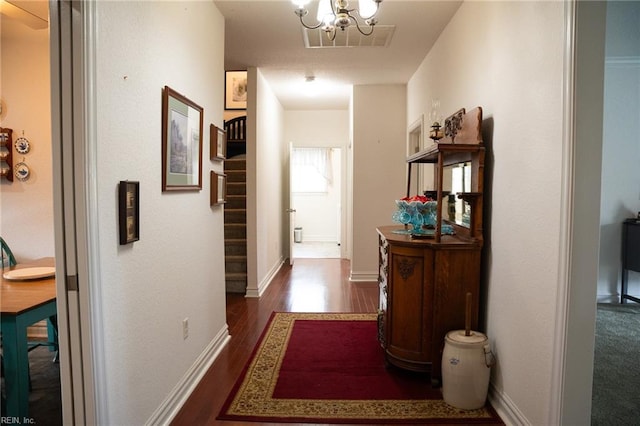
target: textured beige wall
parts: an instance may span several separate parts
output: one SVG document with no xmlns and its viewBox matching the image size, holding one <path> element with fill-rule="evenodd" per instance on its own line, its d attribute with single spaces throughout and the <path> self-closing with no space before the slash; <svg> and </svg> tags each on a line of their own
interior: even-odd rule
<svg viewBox="0 0 640 426">
<path fill-rule="evenodd" d="M 0 117 L 0 126 L 13 129 L 13 141 L 23 135 L 29 140 L 31 148 L 28 154 L 19 154 L 12 145 L 14 165 L 23 161 L 30 169 L 29 179 L 25 181 L 0 179 L 0 233 L 10 246 L 19 263 L 43 257 L 54 256 L 53 205 L 52 180 L 49 42 L 48 29 L 34 30 L 21 23 L 11 20 L 4 15 L 0 15 L 2 32 L 1 47 L 0 93 L 3 108 Z"/>
<path fill-rule="evenodd" d="M 220 334 L 226 331 L 224 261 L 223 208 L 210 205 L 209 171 L 222 171 L 222 162 L 209 160 L 209 123 L 221 123 L 223 115 L 224 75 L 223 61 L 224 41 L 224 20 L 213 2 L 189 2 L 100 2 L 96 4 L 96 41 L 97 181 L 101 291 L 104 355 L 103 376 L 97 380 L 108 400 L 104 402 L 104 424 L 144 424 L 172 393 Z M 202 190 L 162 192 L 161 177 L 161 113 L 162 91 L 165 84 L 204 108 Z M 140 240 L 124 247 L 118 244 L 117 187 L 119 180 L 140 181 Z M 183 339 L 182 322 L 187 317 L 189 325 L 189 338 Z"/>
<path fill-rule="evenodd" d="M 551 377 L 558 284 L 563 124 L 562 119 L 563 60 L 564 34 L 563 6 L 562 2 L 464 2 L 408 84 L 408 123 L 415 121 L 420 114 L 429 115 L 432 99 L 440 99 L 442 114 L 446 116 L 461 108 L 484 107 L 484 138 L 489 150 L 485 172 L 487 213 L 484 218 L 486 248 L 484 254 L 484 328 L 497 350 L 498 362 L 492 373 L 492 382 L 503 402 L 511 401 L 514 421 L 535 424 L 547 424 L 550 407 Z"/>
</svg>

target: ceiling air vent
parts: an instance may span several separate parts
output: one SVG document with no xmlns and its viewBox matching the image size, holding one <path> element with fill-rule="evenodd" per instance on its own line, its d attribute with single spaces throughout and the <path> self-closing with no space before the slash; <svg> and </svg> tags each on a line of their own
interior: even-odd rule
<svg viewBox="0 0 640 426">
<path fill-rule="evenodd" d="M 350 26 L 344 31 L 337 29 L 335 40 L 331 41 L 322 29 L 303 29 L 303 35 L 304 43 L 306 48 L 324 48 L 347 47 L 385 47 L 389 45 L 395 29 L 395 25 L 376 25 L 372 35 L 368 36 L 362 35 L 355 26 Z"/>
</svg>

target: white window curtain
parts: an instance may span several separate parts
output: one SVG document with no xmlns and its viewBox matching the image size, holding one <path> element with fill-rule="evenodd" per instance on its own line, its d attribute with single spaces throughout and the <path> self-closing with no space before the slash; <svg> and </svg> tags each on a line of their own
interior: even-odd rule
<svg viewBox="0 0 640 426">
<path fill-rule="evenodd" d="M 332 183 L 332 162 L 331 160 L 332 148 L 293 148 L 291 162 L 294 179 L 292 179 L 292 191 L 300 193 L 320 193 L 327 192 L 329 187 Z"/>
</svg>

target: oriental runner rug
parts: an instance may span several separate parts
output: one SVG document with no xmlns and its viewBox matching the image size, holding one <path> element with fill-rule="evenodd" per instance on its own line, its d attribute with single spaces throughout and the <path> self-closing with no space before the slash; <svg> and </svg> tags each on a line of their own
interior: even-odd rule
<svg viewBox="0 0 640 426">
<path fill-rule="evenodd" d="M 328 423 L 386 424 L 395 423 L 432 424 L 504 424 L 490 406 L 470 411 L 460 410 L 448 405 L 442 400 L 441 391 L 432 387 L 429 376 L 385 367 L 383 351 L 377 340 L 377 314 L 309 313 L 273 313 L 248 363 L 222 408 L 218 419 L 265 422 Z"/>
</svg>

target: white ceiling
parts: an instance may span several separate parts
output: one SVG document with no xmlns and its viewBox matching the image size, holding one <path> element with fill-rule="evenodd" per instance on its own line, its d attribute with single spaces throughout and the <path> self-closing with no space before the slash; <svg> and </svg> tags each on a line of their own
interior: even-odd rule
<svg viewBox="0 0 640 426">
<path fill-rule="evenodd" d="M 243 70 L 249 67 L 258 67 L 285 109 L 347 109 L 352 85 L 406 83 L 422 61 L 462 2 L 458 0 L 430 1 L 383 0 L 378 18 L 380 24 L 397 26 L 389 47 L 357 47 L 322 49 L 305 49 L 299 19 L 294 13 L 295 6 L 288 0 L 214 0 L 216 5 L 225 18 L 225 70 Z M 313 96 L 306 95 L 305 78 L 308 74 L 315 76 L 319 91 Z M 357 1 L 352 0 L 351 8 L 356 6 Z M 315 14 L 310 12 L 307 20 Z"/>
<path fill-rule="evenodd" d="M 244 70 L 250 67 L 258 67 L 285 109 L 347 109 L 352 85 L 406 83 L 422 61 L 461 4 L 461 0 L 426 1 L 420 0 L 382 0 L 379 16 L 379 25 L 396 25 L 390 45 L 386 47 L 347 47 L 323 49 L 308 49 L 304 47 L 303 31 L 290 0 L 213 0 L 225 18 L 225 70 Z M 48 2 L 41 0 L 10 0 L 10 6 L 18 6 L 18 11 L 22 10 L 24 16 L 11 16 L 30 26 L 32 19 L 46 21 L 48 17 Z M 311 75 L 315 77 L 316 93 L 311 95 L 304 77 Z M 4 22 L 6 35 L 9 29 L 11 20 Z M 352 0 L 349 8 L 357 8 L 357 0 Z M 307 18 L 311 21 L 315 12 L 310 12 Z M 2 13 L 11 11 L 2 7 Z"/>
<path fill-rule="evenodd" d="M 0 0 L 0 13 L 11 20 L 19 21 L 21 23 L 28 26 L 33 29 L 39 30 L 48 28 L 48 2 L 45 0 Z"/>
</svg>

